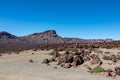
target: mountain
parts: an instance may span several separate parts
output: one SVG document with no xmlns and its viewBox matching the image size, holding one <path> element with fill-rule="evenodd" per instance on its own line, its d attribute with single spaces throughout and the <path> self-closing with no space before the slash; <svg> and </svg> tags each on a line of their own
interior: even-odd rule
<svg viewBox="0 0 120 80">
<path fill-rule="evenodd" d="M 63 38 L 66 43 L 86 43 L 86 40 L 85 39 L 75 38 L 65 38 L 67 37 Z"/>
<path fill-rule="evenodd" d="M 103 42 L 110 42 L 115 40 L 112 39 L 86 39 L 74 38 L 63 38 L 66 43 L 90 43 Z"/>
<path fill-rule="evenodd" d="M 38 33 L 35 33 L 25 36 L 20 37 L 16 36 L 4 31 L 0 32 L 0 43 L 20 43 L 35 44 L 40 44 L 44 45 L 49 44 L 53 44 L 68 43 L 87 43 L 102 42 L 110 42 L 114 40 L 110 39 L 87 39 L 73 38 L 64 38 L 58 35 L 55 30 L 49 30 L 47 31 L 42 32 Z"/>
<path fill-rule="evenodd" d="M 46 31 L 37 33 L 35 33 L 25 36 L 20 37 L 16 36 L 4 31 L 0 32 L 0 53 L 3 52 L 15 51 L 19 51 L 28 49 L 39 46 L 46 45 L 58 44 L 62 44 L 67 43 L 65 44 L 72 43 L 88 43 L 103 42 L 110 42 L 114 40 L 110 39 L 88 39 L 72 38 L 64 38 L 58 35 L 55 30 L 50 30 Z"/>
<path fill-rule="evenodd" d="M 44 32 L 38 33 L 36 33 L 22 37 L 21 36 L 21 40 L 25 40 L 30 43 L 39 44 L 44 44 L 42 45 L 47 44 L 55 44 L 64 43 L 64 42 L 63 38 L 58 35 L 57 34 L 55 30 L 49 30 Z"/>
</svg>

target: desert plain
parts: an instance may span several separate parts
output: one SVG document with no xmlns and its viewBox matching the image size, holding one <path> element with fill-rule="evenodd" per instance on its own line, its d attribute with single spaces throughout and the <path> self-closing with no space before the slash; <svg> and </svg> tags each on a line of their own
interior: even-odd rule
<svg viewBox="0 0 120 80">
<path fill-rule="evenodd" d="M 0 80 L 120 80 L 120 76 L 117 76 L 114 78 L 98 75 L 96 75 L 89 73 L 87 69 L 82 65 L 86 64 L 90 64 L 87 62 L 75 68 L 74 67 L 70 68 L 64 68 L 57 65 L 55 64 L 57 63 L 50 63 L 50 65 L 44 64 L 42 64 L 43 59 L 47 58 L 51 58 L 51 55 L 47 55 L 53 50 L 47 51 L 43 51 L 39 50 L 35 51 L 31 50 L 25 50 L 27 51 L 22 51 L 18 54 L 12 53 L 10 55 L 8 54 L 4 54 L 4 55 L 0 57 Z M 105 68 L 113 68 L 115 66 L 120 66 L 119 61 L 118 64 L 110 66 L 106 66 L 105 64 L 101 65 Z M 109 53 L 110 52 L 116 54 L 116 53 L 120 51 L 120 50 L 114 49 L 109 50 Z M 34 62 L 35 63 L 30 63 L 29 61 L 31 58 Z M 107 49 L 100 49 L 103 50 L 104 52 L 108 51 Z M 63 53 L 62 51 L 61 53 Z M 34 52 L 34 56 L 33 54 Z"/>
</svg>

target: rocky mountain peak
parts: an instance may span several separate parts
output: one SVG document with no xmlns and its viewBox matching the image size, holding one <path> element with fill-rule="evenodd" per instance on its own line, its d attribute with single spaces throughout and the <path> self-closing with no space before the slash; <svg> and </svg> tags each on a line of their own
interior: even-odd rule
<svg viewBox="0 0 120 80">
<path fill-rule="evenodd" d="M 49 31 L 45 31 L 44 33 L 55 34 L 56 34 L 56 31 L 54 30 L 47 30 Z"/>
<path fill-rule="evenodd" d="M 48 30 L 43 32 L 31 34 L 34 35 L 42 35 L 46 34 L 51 35 L 57 35 L 55 30 Z"/>
<path fill-rule="evenodd" d="M 50 30 L 40 33 L 43 34 L 47 34 L 47 35 L 52 37 L 53 36 L 57 36 L 57 34 L 55 30 Z"/>
</svg>

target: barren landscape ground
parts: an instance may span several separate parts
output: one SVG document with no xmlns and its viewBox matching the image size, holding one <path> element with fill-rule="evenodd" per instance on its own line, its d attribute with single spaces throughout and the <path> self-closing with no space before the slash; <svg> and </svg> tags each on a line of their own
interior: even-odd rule
<svg viewBox="0 0 120 80">
<path fill-rule="evenodd" d="M 51 56 L 47 54 L 52 51 L 35 51 L 29 50 L 27 51 L 20 52 L 20 54 L 14 54 L 14 53 L 10 55 L 6 54 L 0 57 L 0 80 L 119 80 L 120 78 L 119 76 L 115 77 L 114 79 L 110 77 L 108 77 L 97 75 L 90 74 L 87 69 L 83 67 L 83 65 L 78 66 L 77 68 L 73 68 L 73 67 L 68 69 L 60 67 L 61 66 L 58 66 L 54 63 L 53 63 L 49 65 L 43 64 L 41 63 L 43 59 L 48 58 L 52 57 Z M 120 50 L 108 50 L 114 53 L 118 52 Z M 35 62 L 33 63 L 29 63 L 30 58 L 31 59 Z M 101 49 L 104 51 L 106 51 L 106 49 Z M 34 55 L 31 54 L 34 53 Z M 86 64 L 85 62 L 84 64 Z M 105 66 L 104 64 L 103 66 Z M 56 67 L 58 68 L 55 68 Z"/>
<path fill-rule="evenodd" d="M 120 0 L 0 0 L 0 80 L 120 80 Z"/>
</svg>

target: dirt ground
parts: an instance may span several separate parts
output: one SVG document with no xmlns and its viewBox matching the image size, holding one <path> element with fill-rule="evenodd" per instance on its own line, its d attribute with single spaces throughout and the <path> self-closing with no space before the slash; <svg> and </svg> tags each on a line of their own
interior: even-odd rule
<svg viewBox="0 0 120 80">
<path fill-rule="evenodd" d="M 47 54 L 51 51 L 36 51 L 28 50 L 30 51 L 24 51 L 19 53 L 21 54 L 12 54 L 10 55 L 6 54 L 0 57 L 0 80 L 120 80 L 120 77 L 117 76 L 115 79 L 103 76 L 95 75 L 91 74 L 88 72 L 87 71 L 83 66 L 78 66 L 80 67 L 74 68 L 66 69 L 59 66 L 56 66 L 55 63 L 53 63 L 50 65 L 43 64 L 41 63 L 43 59 L 48 58 L 52 57 L 51 56 Z M 35 62 L 33 63 L 29 63 L 30 58 L 31 59 Z M 117 51 L 115 50 L 111 50 L 112 52 Z M 34 55 L 31 54 L 34 53 Z M 104 48 L 103 50 L 105 51 Z M 56 67 L 58 68 L 53 68 Z"/>
</svg>

